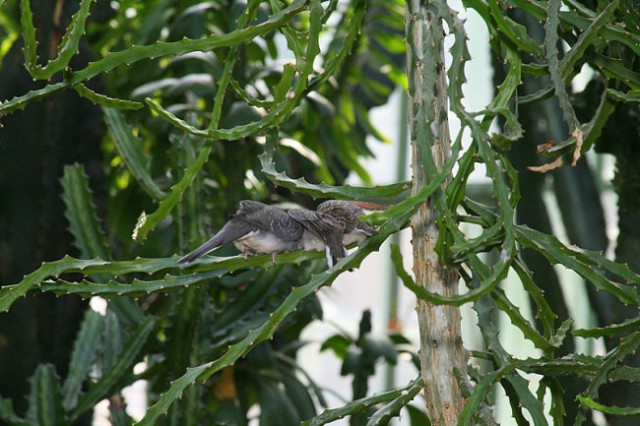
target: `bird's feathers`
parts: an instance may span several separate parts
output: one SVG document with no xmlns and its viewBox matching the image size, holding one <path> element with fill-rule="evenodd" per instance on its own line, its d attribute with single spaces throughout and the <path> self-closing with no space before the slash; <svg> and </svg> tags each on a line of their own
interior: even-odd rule
<svg viewBox="0 0 640 426">
<path fill-rule="evenodd" d="M 221 230 L 208 241 L 178 261 L 181 263 L 190 262 L 232 241 L 246 256 L 251 251 L 259 253 L 277 253 L 293 251 L 300 249 L 311 251 L 326 249 L 328 263 L 332 267 L 338 259 L 346 255 L 345 246 L 361 241 L 378 233 L 372 226 L 360 220 L 365 211 L 358 205 L 348 201 L 331 200 L 321 203 L 315 211 L 304 209 L 294 209 L 287 211 L 255 201 L 244 200 L 239 203 L 238 208 Z"/>
<path fill-rule="evenodd" d="M 345 245 L 363 241 L 368 236 L 374 235 L 378 232 L 368 224 L 360 221 L 360 217 L 364 215 L 362 208 L 348 201 L 336 200 L 329 200 L 320 204 L 315 211 L 303 209 L 297 209 L 289 211 L 289 215 L 304 226 L 309 232 L 323 243 L 327 249 L 327 260 L 330 265 L 335 264 L 338 259 L 346 255 Z"/>
<path fill-rule="evenodd" d="M 284 241 L 289 242 L 296 241 L 301 237 L 303 230 L 302 226 L 291 218 L 284 210 L 257 202 L 248 200 L 240 201 L 240 206 L 234 217 L 242 220 L 253 225 L 258 229 L 268 231 Z"/>
<path fill-rule="evenodd" d="M 244 200 L 239 203 L 238 208 L 221 230 L 208 241 L 178 261 L 184 263 L 192 261 L 232 241 L 246 256 L 250 250 L 261 253 L 277 253 L 299 249 L 299 241 L 304 231 L 302 225 L 295 221 L 283 210 L 254 201 Z"/>
</svg>

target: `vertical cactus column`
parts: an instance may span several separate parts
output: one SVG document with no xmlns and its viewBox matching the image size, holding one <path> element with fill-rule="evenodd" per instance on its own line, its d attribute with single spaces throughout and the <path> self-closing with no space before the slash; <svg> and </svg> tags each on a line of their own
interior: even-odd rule
<svg viewBox="0 0 640 426">
<path fill-rule="evenodd" d="M 405 21 L 407 46 L 407 71 L 409 82 L 409 120 L 412 150 L 413 192 L 415 194 L 440 172 L 450 156 L 450 140 L 447 115 L 447 82 L 445 73 L 442 23 L 437 14 L 437 5 L 433 1 L 407 0 Z M 419 299 L 417 305 L 417 312 L 420 330 L 420 351 L 421 373 L 424 381 L 428 415 L 433 425 L 457 425 L 459 414 L 465 404 L 460 381 L 466 379 L 466 364 L 467 356 L 461 341 L 461 316 L 458 308 L 450 305 L 435 305 Z M 438 208 L 445 208 L 444 189 L 451 178 L 447 178 L 441 189 L 422 205 L 412 220 L 414 271 L 417 284 L 432 292 L 448 296 L 457 294 L 459 276 L 455 269 L 447 267 L 437 253 L 436 247 L 441 236 L 437 222 Z"/>
</svg>

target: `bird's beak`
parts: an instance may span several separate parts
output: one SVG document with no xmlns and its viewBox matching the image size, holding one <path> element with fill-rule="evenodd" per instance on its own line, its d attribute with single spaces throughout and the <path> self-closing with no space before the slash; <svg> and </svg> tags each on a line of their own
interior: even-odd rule
<svg viewBox="0 0 640 426">
<path fill-rule="evenodd" d="M 364 210 L 373 211 L 377 211 L 386 210 L 385 206 L 379 204 L 361 201 L 351 201 L 352 204 L 363 209 Z"/>
</svg>

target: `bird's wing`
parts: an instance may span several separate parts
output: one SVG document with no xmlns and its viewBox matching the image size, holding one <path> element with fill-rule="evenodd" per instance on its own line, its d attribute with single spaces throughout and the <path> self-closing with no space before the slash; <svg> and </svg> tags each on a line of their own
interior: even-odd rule
<svg viewBox="0 0 640 426">
<path fill-rule="evenodd" d="M 287 242 L 291 242 L 299 240 L 304 230 L 302 226 L 291 218 L 285 211 L 279 208 L 256 202 L 243 201 L 242 211 L 239 210 L 235 217 L 236 219 L 245 221 L 250 224 L 261 230 L 270 232 L 283 241 Z"/>
<path fill-rule="evenodd" d="M 304 226 L 308 230 L 321 240 L 325 245 L 328 265 L 331 267 L 335 265 L 338 259 L 346 255 L 346 251 L 342 243 L 344 228 L 343 224 L 333 216 L 316 211 L 316 212 L 304 209 L 289 210 L 289 215 Z"/>
<path fill-rule="evenodd" d="M 322 223 L 317 213 L 313 211 L 305 209 L 292 209 L 287 212 L 291 218 L 320 239 L 324 240 L 323 233 L 326 229 L 325 223 Z"/>
<path fill-rule="evenodd" d="M 238 207 L 236 211 L 231 217 L 238 218 L 244 218 L 251 217 L 257 214 L 264 209 L 270 207 L 263 203 L 251 200 L 243 200 L 239 202 Z"/>
</svg>

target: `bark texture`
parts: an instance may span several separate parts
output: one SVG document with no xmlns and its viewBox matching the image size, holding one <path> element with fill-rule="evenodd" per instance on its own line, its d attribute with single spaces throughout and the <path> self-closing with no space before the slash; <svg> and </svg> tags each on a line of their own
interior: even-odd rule
<svg viewBox="0 0 640 426">
<path fill-rule="evenodd" d="M 407 72 L 409 79 L 409 120 L 412 150 L 413 194 L 418 193 L 434 175 L 440 172 L 450 155 L 450 140 L 447 115 L 447 101 L 442 24 L 437 15 L 436 6 L 427 1 L 410 0 L 406 2 L 406 23 L 408 50 Z M 418 299 L 417 312 L 420 330 L 420 352 L 421 372 L 425 385 L 426 408 L 432 425 L 457 425 L 459 414 L 466 404 L 461 389 L 461 380 L 466 380 L 466 368 L 467 354 L 462 344 L 460 310 L 454 306 L 432 304 Z M 439 229 L 436 222 L 438 214 L 436 207 L 438 197 L 444 197 L 444 188 L 423 204 L 412 220 L 414 268 L 416 283 L 431 292 L 454 296 L 458 291 L 459 275 L 455 269 L 447 267 L 438 256 L 435 249 L 439 238 Z M 449 179 L 442 185 L 447 186 Z"/>
</svg>

